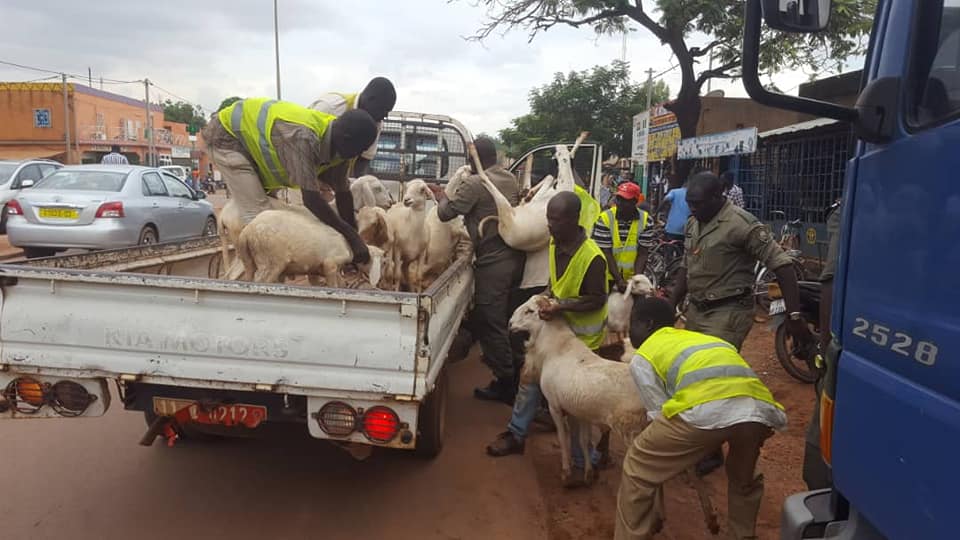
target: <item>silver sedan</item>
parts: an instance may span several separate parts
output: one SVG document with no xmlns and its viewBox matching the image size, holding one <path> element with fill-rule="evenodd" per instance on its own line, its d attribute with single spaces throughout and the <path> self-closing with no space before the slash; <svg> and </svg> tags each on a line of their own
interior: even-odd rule
<svg viewBox="0 0 960 540">
<path fill-rule="evenodd" d="M 21 193 L 7 204 L 7 228 L 10 244 L 23 248 L 28 257 L 48 256 L 68 248 L 103 249 L 181 240 L 216 234 L 216 219 L 213 205 L 204 199 L 206 194 L 191 189 L 173 175 L 154 168 L 125 165 L 81 165 L 63 167 Z"/>
</svg>

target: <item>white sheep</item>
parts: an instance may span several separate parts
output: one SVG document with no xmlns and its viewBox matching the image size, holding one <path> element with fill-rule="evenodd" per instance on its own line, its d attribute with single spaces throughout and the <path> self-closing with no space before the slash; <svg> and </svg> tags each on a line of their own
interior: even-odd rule
<svg viewBox="0 0 960 540">
<path fill-rule="evenodd" d="M 389 208 L 393 203 L 392 197 L 379 179 L 372 175 L 365 175 L 358 178 L 351 183 L 350 188 L 353 197 L 355 212 L 365 207 L 379 207 L 385 210 Z"/>
<path fill-rule="evenodd" d="M 474 146 L 470 145 L 469 150 L 484 186 L 493 198 L 497 207 L 497 215 L 484 218 L 478 226 L 481 231 L 488 220 L 498 220 L 498 232 L 506 244 L 520 251 L 531 252 L 539 251 L 549 243 L 549 235 L 546 216 L 546 207 L 551 197 L 561 191 L 573 191 L 575 182 L 571 164 L 572 155 L 565 144 L 556 145 L 556 156 L 559 166 L 557 179 L 547 175 L 537 186 L 529 201 L 525 201 L 516 207 L 512 207 L 509 201 L 495 186 L 483 170 Z M 574 146 L 574 152 L 586 135 L 584 131 Z"/>
<path fill-rule="evenodd" d="M 446 270 L 457 255 L 457 246 L 464 238 L 469 239 L 462 217 L 458 216 L 447 222 L 443 222 L 439 219 L 438 208 L 435 204 L 427 212 L 424 224 L 426 241 L 426 247 L 418 263 L 417 281 L 421 289 L 425 289 Z"/>
<path fill-rule="evenodd" d="M 422 285 L 419 281 L 420 271 L 419 267 L 423 255 L 427 248 L 427 235 L 425 226 L 428 200 L 436 201 L 435 197 L 423 179 L 416 179 L 407 183 L 402 201 L 392 206 L 387 212 L 387 223 L 393 237 L 393 242 L 389 250 L 392 259 L 393 271 L 392 281 L 396 291 L 404 284 L 411 290 L 422 292 Z"/>
<path fill-rule="evenodd" d="M 353 260 L 353 254 L 345 238 L 339 233 L 313 216 L 287 210 L 268 210 L 261 213 L 243 228 L 237 243 L 238 256 L 243 263 L 245 280 L 261 283 L 282 283 L 284 277 L 302 274 L 309 275 L 311 284 L 318 285 L 317 274 L 323 275 L 327 287 L 339 287 L 343 285 L 341 273 L 342 267 Z M 380 262 L 384 253 L 379 248 L 370 247 L 371 262 L 359 268 L 368 275 L 370 285 L 377 286 L 380 276 Z M 357 286 L 359 280 L 353 279 L 346 284 Z"/>
<path fill-rule="evenodd" d="M 362 207 L 357 214 L 358 233 L 361 239 L 366 245 L 380 248 L 384 253 L 381 272 L 382 277 L 379 285 L 383 288 L 393 288 L 393 266 L 392 255 L 393 235 L 388 223 L 386 211 L 381 207 Z"/>
<path fill-rule="evenodd" d="M 629 332 L 630 313 L 636 296 L 643 297 L 650 296 L 655 292 L 652 283 L 644 274 L 637 274 L 628 279 L 626 291 L 622 293 L 616 290 L 610 293 L 607 302 L 607 329 L 622 336 Z"/>
<path fill-rule="evenodd" d="M 594 480 L 594 471 L 589 455 L 591 426 L 595 424 L 616 431 L 626 441 L 631 441 L 647 424 L 647 416 L 638 391 L 629 372 L 629 364 L 606 360 L 592 352 L 573 332 L 562 318 L 545 322 L 539 318 L 540 306 L 551 301 L 543 296 L 534 296 L 515 311 L 509 322 L 510 333 L 524 333 L 525 361 L 521 376 L 521 383 L 538 383 L 549 405 L 549 409 L 557 428 L 557 434 L 561 448 L 562 470 L 561 478 L 566 485 L 571 481 L 571 454 L 567 420 L 579 425 L 579 443 L 585 457 L 584 481 L 589 484 Z"/>
<path fill-rule="evenodd" d="M 240 235 L 245 225 L 241 215 L 239 206 L 235 203 L 235 199 L 229 199 L 222 208 L 217 223 L 219 237 L 221 245 L 221 275 L 223 279 L 232 280 L 240 279 L 243 274 L 243 267 L 240 261 L 231 259 L 229 246 L 236 246 Z M 272 210 L 291 210 L 302 215 L 314 216 L 311 212 L 303 206 L 291 205 L 272 197 L 267 197 L 268 207 Z"/>
</svg>

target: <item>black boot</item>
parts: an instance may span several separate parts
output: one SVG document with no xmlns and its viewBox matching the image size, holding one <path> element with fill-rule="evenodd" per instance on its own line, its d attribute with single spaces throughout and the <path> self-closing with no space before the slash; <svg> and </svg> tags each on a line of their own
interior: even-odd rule
<svg viewBox="0 0 960 540">
<path fill-rule="evenodd" d="M 474 389 L 474 397 L 478 399 L 489 401 L 499 401 L 512 406 L 514 401 L 515 391 L 512 379 L 498 379 L 493 380 L 488 386 Z"/>
</svg>

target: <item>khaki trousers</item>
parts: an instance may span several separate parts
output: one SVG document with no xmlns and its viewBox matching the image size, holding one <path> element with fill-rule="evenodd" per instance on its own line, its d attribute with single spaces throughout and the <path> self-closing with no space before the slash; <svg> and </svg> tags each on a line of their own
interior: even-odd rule
<svg viewBox="0 0 960 540">
<path fill-rule="evenodd" d="M 686 314 L 686 321 L 684 327 L 688 330 L 699 332 L 722 339 L 733 345 L 740 350 L 754 323 L 754 315 L 753 298 L 751 297 L 743 301 L 707 310 L 700 310 L 692 302 L 688 307 Z"/>
<path fill-rule="evenodd" d="M 661 416 L 654 420 L 630 445 L 624 460 L 622 477 L 618 493 L 615 540 L 645 540 L 653 538 L 665 516 L 663 506 L 662 484 L 691 467 L 709 454 L 719 449 L 725 441 L 730 445 L 725 465 L 728 478 L 728 537 L 738 540 L 756 539 L 755 527 L 763 492 L 763 476 L 755 471 L 762 442 L 772 434 L 772 430 L 763 424 L 750 422 L 714 430 L 703 430 L 692 427 L 678 416 L 668 419 Z M 697 501 L 692 499 L 684 512 L 699 512 Z M 704 538 L 709 535 L 704 528 Z"/>
<path fill-rule="evenodd" d="M 245 155 L 237 151 L 212 147 L 210 151 L 212 161 L 221 172 L 225 183 L 238 210 L 243 223 L 246 224 L 253 220 L 256 215 L 263 211 L 272 208 L 267 194 L 258 175 L 256 165 L 249 160 Z"/>
</svg>

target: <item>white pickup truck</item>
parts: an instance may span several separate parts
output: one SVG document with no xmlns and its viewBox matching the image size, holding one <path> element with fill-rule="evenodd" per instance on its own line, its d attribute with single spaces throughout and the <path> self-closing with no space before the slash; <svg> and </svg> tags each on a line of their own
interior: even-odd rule
<svg viewBox="0 0 960 540">
<path fill-rule="evenodd" d="M 151 430 L 147 442 L 159 433 L 171 440 L 194 433 L 254 429 L 264 421 L 305 423 L 312 437 L 407 449 L 432 457 L 442 448 L 445 405 L 445 358 L 472 298 L 473 278 L 469 258 L 459 258 L 423 294 L 216 281 L 219 243 L 215 237 L 191 241 L 64 256 L 0 266 L 0 419 L 102 416 L 111 403 L 108 381 L 115 381 L 123 407 L 144 412 Z M 166 428 L 162 418 L 177 415 L 178 429 Z"/>
</svg>

